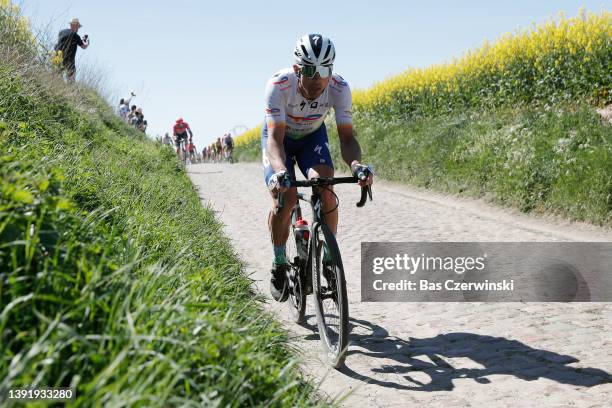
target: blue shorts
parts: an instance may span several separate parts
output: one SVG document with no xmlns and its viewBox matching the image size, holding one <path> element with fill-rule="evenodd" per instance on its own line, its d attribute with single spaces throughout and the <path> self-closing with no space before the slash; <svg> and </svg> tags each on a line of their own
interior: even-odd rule
<svg viewBox="0 0 612 408">
<path fill-rule="evenodd" d="M 323 124 L 313 133 L 296 140 L 285 135 L 283 144 L 286 157 L 285 165 L 290 175 L 295 178 L 294 164 L 297 164 L 304 177 L 308 178 L 308 170 L 317 165 L 324 165 L 334 169 L 329 148 L 329 143 L 325 124 Z M 262 128 L 261 144 L 262 152 L 262 157 L 264 168 L 264 179 L 267 186 L 270 178 L 274 173 L 266 154 L 268 131 L 265 122 Z"/>
</svg>

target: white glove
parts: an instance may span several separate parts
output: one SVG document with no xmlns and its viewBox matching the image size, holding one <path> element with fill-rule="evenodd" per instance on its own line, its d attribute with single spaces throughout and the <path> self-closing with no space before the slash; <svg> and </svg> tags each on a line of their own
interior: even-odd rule
<svg viewBox="0 0 612 408">
<path fill-rule="evenodd" d="M 284 183 L 285 181 L 288 177 L 287 171 L 285 170 L 281 170 L 271 176 L 268 182 L 268 189 L 271 191 L 276 191 L 281 187 L 281 183 L 285 184 Z"/>
</svg>

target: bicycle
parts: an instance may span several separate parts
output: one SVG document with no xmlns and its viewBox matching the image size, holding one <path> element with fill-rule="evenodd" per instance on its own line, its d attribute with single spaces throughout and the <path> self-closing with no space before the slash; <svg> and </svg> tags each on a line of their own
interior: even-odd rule
<svg viewBox="0 0 612 408">
<path fill-rule="evenodd" d="M 179 157 L 183 168 L 186 168 L 187 162 L 186 139 L 185 141 L 184 137 L 180 142 L 179 149 Z"/>
<path fill-rule="evenodd" d="M 344 362 L 348 345 L 348 326 L 349 316 L 346 283 L 341 255 L 334 235 L 326 222 L 321 202 L 320 189 L 328 189 L 336 198 L 336 209 L 340 203 L 337 195 L 327 187 L 335 184 L 356 183 L 360 180 L 365 180 L 366 176 L 363 172 L 359 177 L 316 178 L 302 181 L 291 180 L 285 184 L 289 187 L 312 187 L 312 194 L 309 199 L 304 193 L 297 193 L 298 200 L 291 213 L 291 231 L 287 246 L 287 256 L 290 266 L 287 271 L 287 278 L 282 297 L 285 301 L 288 297 L 293 320 L 297 323 L 303 323 L 306 303 L 306 295 L 314 294 L 318 330 L 322 344 L 331 365 L 335 368 L 341 367 Z M 313 222 L 306 231 L 299 201 L 307 202 L 312 208 Z M 371 186 L 362 188 L 360 201 L 356 205 L 363 208 L 368 197 L 372 200 Z M 279 194 L 277 211 L 283 208 L 284 202 L 283 195 Z M 328 252 L 326 260 L 324 252 Z"/>
<path fill-rule="evenodd" d="M 224 151 L 224 157 L 226 162 L 231 164 L 234 162 L 233 159 L 233 148 L 225 148 Z"/>
</svg>

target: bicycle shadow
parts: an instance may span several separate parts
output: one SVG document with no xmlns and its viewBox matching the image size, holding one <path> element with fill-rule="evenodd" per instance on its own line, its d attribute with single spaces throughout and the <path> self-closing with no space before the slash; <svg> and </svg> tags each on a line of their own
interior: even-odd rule
<svg viewBox="0 0 612 408">
<path fill-rule="evenodd" d="M 576 368 L 567 365 L 580 361 L 575 357 L 541 349 L 536 349 L 518 341 L 505 338 L 459 332 L 442 334 L 428 338 L 419 338 L 411 337 L 407 340 L 391 335 L 381 326 L 366 321 L 350 318 L 351 332 L 345 365 L 339 371 L 351 377 L 364 382 L 390 388 L 419 391 L 451 391 L 455 387 L 453 379 L 472 379 L 481 384 L 491 383 L 487 376 L 499 374 L 512 376 L 527 381 L 545 378 L 559 383 L 589 387 L 612 382 L 612 375 L 604 370 L 593 368 Z M 374 358 L 393 360 L 392 364 L 384 363 L 370 370 L 375 374 L 394 374 L 385 378 L 395 378 L 399 375 L 405 379 L 405 383 L 367 375 L 352 369 L 350 356 L 359 354 Z M 444 359 L 459 359 L 463 365 L 478 366 L 480 368 L 456 368 Z M 319 335 L 315 333 L 306 337 L 312 340 L 318 340 Z M 305 326 L 316 332 L 317 327 L 307 323 Z M 424 373 L 430 381 L 423 381 L 416 378 L 424 378 Z M 355 328 L 359 331 L 367 334 L 355 333 Z"/>
</svg>

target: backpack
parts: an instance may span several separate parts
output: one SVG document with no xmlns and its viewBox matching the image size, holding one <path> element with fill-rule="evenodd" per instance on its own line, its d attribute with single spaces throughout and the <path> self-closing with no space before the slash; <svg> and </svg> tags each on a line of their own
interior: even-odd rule
<svg viewBox="0 0 612 408">
<path fill-rule="evenodd" d="M 58 40 L 55 46 L 54 47 L 54 51 L 64 50 L 66 46 L 71 33 L 71 29 L 64 29 L 58 32 Z"/>
</svg>

